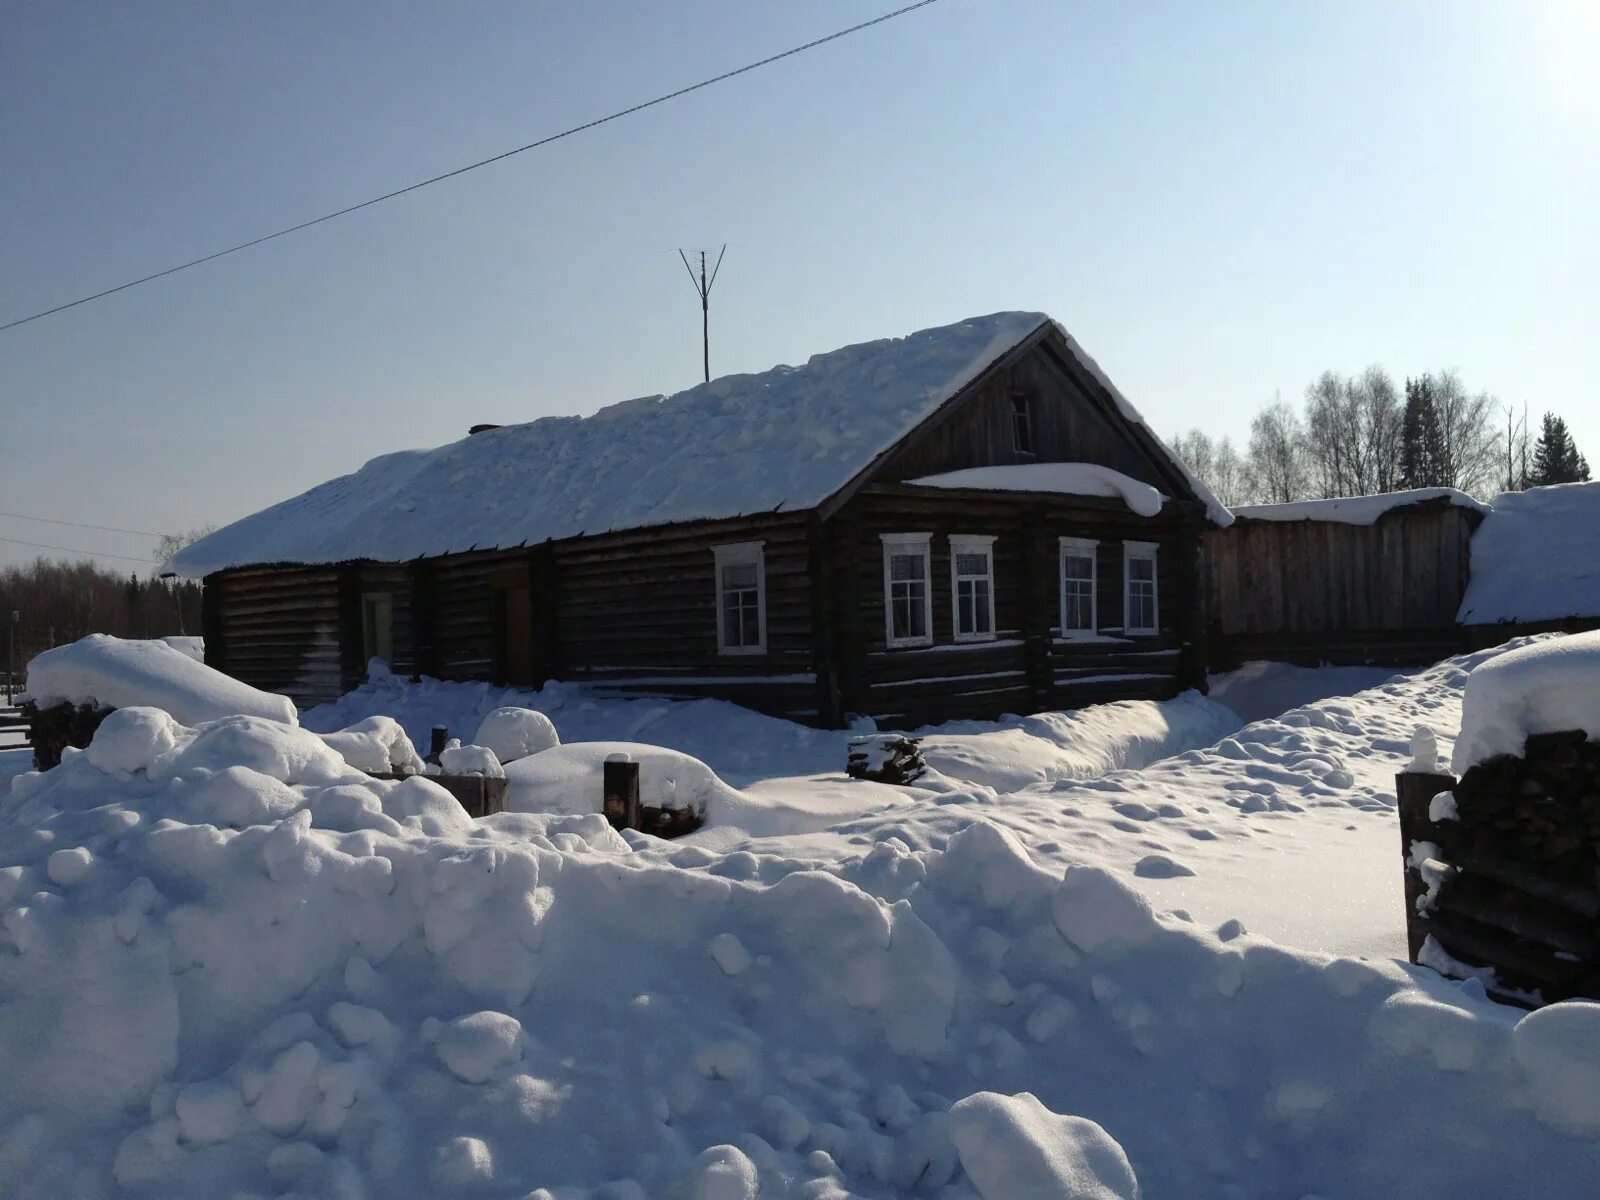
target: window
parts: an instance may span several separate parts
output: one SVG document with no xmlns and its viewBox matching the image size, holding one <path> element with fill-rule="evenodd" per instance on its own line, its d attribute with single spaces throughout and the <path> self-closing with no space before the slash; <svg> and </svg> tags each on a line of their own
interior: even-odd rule
<svg viewBox="0 0 1600 1200">
<path fill-rule="evenodd" d="M 393 665 L 393 596 L 387 593 L 369 593 L 362 596 L 364 663 L 376 658 Z"/>
<path fill-rule="evenodd" d="M 1060 541 L 1061 600 L 1060 633 L 1063 638 L 1093 636 L 1097 631 L 1097 541 L 1063 537 Z"/>
<path fill-rule="evenodd" d="M 1152 543 L 1124 542 L 1125 613 L 1124 618 L 1124 631 L 1128 634 L 1155 634 L 1159 627 L 1158 593 L 1156 563 L 1157 546 Z"/>
<path fill-rule="evenodd" d="M 991 640 L 995 637 L 992 546 L 995 540 L 994 536 L 952 535 L 950 541 L 954 640 L 960 642 Z"/>
<path fill-rule="evenodd" d="M 764 560 L 763 542 L 714 546 L 718 621 L 718 649 L 721 654 L 760 654 L 766 651 Z"/>
<path fill-rule="evenodd" d="M 881 534 L 884 550 L 884 584 L 887 645 L 892 648 L 931 645 L 931 594 L 929 565 L 931 534 Z"/>
<path fill-rule="evenodd" d="M 1026 394 L 1017 393 L 1011 395 L 1012 415 L 1014 439 L 1014 449 L 1021 453 L 1033 454 L 1033 443 L 1031 433 L 1030 401 Z"/>
</svg>

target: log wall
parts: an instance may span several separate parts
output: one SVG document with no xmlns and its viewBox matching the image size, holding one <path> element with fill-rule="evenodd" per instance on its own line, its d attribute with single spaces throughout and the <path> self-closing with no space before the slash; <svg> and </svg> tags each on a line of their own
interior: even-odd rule
<svg viewBox="0 0 1600 1200">
<path fill-rule="evenodd" d="M 813 619 L 813 577 L 809 513 L 796 513 L 648 528 L 556 543 L 552 548 L 557 580 L 555 675 L 621 692 L 723 698 L 763 711 L 807 721 L 818 720 L 817 673 Z M 755 541 L 763 542 L 767 639 L 764 655 L 718 653 L 714 546 Z"/>
<path fill-rule="evenodd" d="M 894 482 L 970 467 L 1048 462 L 1094 462 L 1166 490 L 1169 485 L 1147 452 L 1131 437 L 1124 421 L 1110 417 L 1090 394 L 1091 385 L 1074 365 L 1063 362 L 1043 346 L 1038 346 L 1008 365 L 940 419 L 892 451 L 874 475 L 875 482 Z M 1015 395 L 1028 401 L 1032 450 L 1024 453 L 1016 448 L 1012 399 Z"/>
<path fill-rule="evenodd" d="M 340 646 L 348 615 L 342 606 L 348 602 L 348 587 L 342 591 L 340 579 L 349 573 L 339 566 L 320 567 L 267 567 L 230 570 L 207 577 L 205 588 L 205 651 L 207 663 L 257 688 L 290 696 L 298 704 L 311 704 L 335 698 L 345 690 L 347 665 Z"/>
<path fill-rule="evenodd" d="M 828 551 L 837 577 L 831 608 L 837 670 L 837 704 L 842 714 L 863 713 L 888 726 L 911 727 L 957 718 L 986 718 L 1130 698 L 1166 698 L 1197 682 L 1198 659 L 1189 651 L 1200 625 L 1193 574 L 1194 515 L 1175 511 L 1154 519 L 1140 518 L 1118 503 L 1072 498 L 879 486 L 865 490 L 827 524 Z M 882 534 L 931 533 L 932 647 L 891 649 L 886 642 Z M 961 534 L 992 535 L 996 638 L 993 642 L 957 643 L 954 636 L 949 538 Z M 1099 638 L 1084 640 L 1060 638 L 1059 537 L 1096 539 Z M 1123 540 L 1156 542 L 1161 632 L 1155 636 L 1123 637 Z"/>
</svg>

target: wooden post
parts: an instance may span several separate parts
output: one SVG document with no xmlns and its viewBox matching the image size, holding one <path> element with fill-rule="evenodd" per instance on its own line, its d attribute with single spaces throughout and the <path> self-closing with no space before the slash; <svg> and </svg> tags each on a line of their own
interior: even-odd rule
<svg viewBox="0 0 1600 1200">
<path fill-rule="evenodd" d="M 827 544 L 829 529 L 813 511 L 807 527 L 808 570 L 812 632 L 813 663 L 818 724 L 824 728 L 844 728 L 845 722 L 837 670 L 839 647 L 835 628 L 834 593 L 836 572 Z"/>
<path fill-rule="evenodd" d="M 1431 801 L 1437 795 L 1455 788 L 1457 781 L 1453 775 L 1404 772 L 1396 776 L 1397 811 L 1399 820 L 1404 890 L 1404 898 L 1409 960 L 1415 963 L 1431 926 L 1430 917 L 1417 911 L 1417 902 L 1428 890 L 1419 868 L 1411 864 L 1412 843 L 1422 841 L 1438 843 L 1441 837 L 1440 829 L 1429 815 Z"/>
<path fill-rule="evenodd" d="M 364 636 L 360 566 L 353 563 L 345 563 L 338 568 L 337 632 L 339 645 L 340 694 L 353 690 L 365 679 Z"/>
<path fill-rule="evenodd" d="M 1059 562 L 1056 546 L 1051 543 L 1049 528 L 1042 511 L 1030 508 L 1025 512 L 1018 534 L 1024 548 L 1022 559 L 1023 623 L 1025 671 L 1032 698 L 1032 711 L 1042 711 L 1051 707 L 1054 695 L 1054 682 L 1051 663 L 1052 593 L 1051 583 L 1055 578 Z"/>
<path fill-rule="evenodd" d="M 638 828 L 640 815 L 640 768 L 638 762 L 609 760 L 603 763 L 603 812 L 611 826 L 617 829 Z"/>
<path fill-rule="evenodd" d="M 201 622 L 204 662 L 218 671 L 227 672 L 226 649 L 222 623 L 220 575 L 213 573 L 202 581 Z"/>
<path fill-rule="evenodd" d="M 560 668 L 558 612 L 560 600 L 560 585 L 557 562 L 553 543 L 545 542 L 530 552 L 529 575 L 533 625 L 533 654 L 535 673 L 535 686 L 542 687 L 549 679 L 558 677 Z"/>
<path fill-rule="evenodd" d="M 430 560 L 418 558 L 410 563 L 409 570 L 411 594 L 410 601 L 413 682 L 419 681 L 423 675 L 436 675 L 438 670 L 435 625 L 435 600 L 434 571 Z"/>
</svg>

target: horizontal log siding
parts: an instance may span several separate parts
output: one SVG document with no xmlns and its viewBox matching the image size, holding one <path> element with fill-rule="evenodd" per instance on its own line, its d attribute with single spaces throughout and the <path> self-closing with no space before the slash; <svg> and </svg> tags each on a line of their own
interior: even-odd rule
<svg viewBox="0 0 1600 1200">
<path fill-rule="evenodd" d="M 207 644 L 207 661 L 253 687 L 290 696 L 300 706 L 334 699 L 344 691 L 340 650 L 340 570 L 335 567 L 267 567 L 229 570 L 206 577 L 205 588 L 214 598 L 213 641 Z"/>
<path fill-rule="evenodd" d="M 433 665 L 436 676 L 447 680 L 486 681 L 494 678 L 497 666 L 497 632 L 495 626 L 494 577 L 520 573 L 528 567 L 532 552 L 525 549 L 505 551 L 476 551 L 428 559 L 432 600 Z"/>
<path fill-rule="evenodd" d="M 1393 510 L 1370 526 L 1317 521 L 1271 522 L 1242 519 L 1227 529 L 1211 530 L 1205 536 L 1206 584 L 1210 610 L 1219 635 L 1255 645 L 1273 637 L 1283 637 L 1287 645 L 1313 634 L 1355 635 L 1379 632 L 1412 633 L 1452 628 L 1468 578 L 1471 533 L 1481 518 L 1474 511 L 1446 504 L 1431 503 Z"/>
<path fill-rule="evenodd" d="M 812 572 L 807 535 L 809 514 L 799 513 L 642 529 L 557 543 L 552 547 L 558 580 L 556 676 L 617 691 L 727 699 L 761 711 L 808 720 L 817 720 L 816 658 L 813 637 Z M 760 540 L 764 546 L 767 652 L 761 655 L 718 654 L 714 546 Z"/>
<path fill-rule="evenodd" d="M 904 728 L 958 718 L 980 719 L 1130 698 L 1166 698 L 1180 691 L 1181 649 L 1193 594 L 1184 579 L 1182 545 L 1197 535 L 1189 518 L 1174 513 L 1147 520 L 1113 505 L 1090 507 L 1069 498 L 949 492 L 879 486 L 865 491 L 835 517 L 834 546 L 856 545 L 853 586 L 839 586 L 839 627 L 853 629 L 866 654 L 860 679 L 843 697 L 844 708 Z M 1101 632 L 1122 630 L 1122 558 L 1124 540 L 1156 542 L 1161 635 L 1091 643 L 1059 640 L 1059 537 L 1084 537 L 1098 541 L 1098 613 Z M 932 648 L 889 649 L 886 643 L 881 534 L 931 532 Z M 951 598 L 950 535 L 994 535 L 996 643 L 956 644 Z"/>
</svg>

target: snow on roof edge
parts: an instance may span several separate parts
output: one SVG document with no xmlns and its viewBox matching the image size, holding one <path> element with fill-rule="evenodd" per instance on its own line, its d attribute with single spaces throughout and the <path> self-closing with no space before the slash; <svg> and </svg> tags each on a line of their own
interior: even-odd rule
<svg viewBox="0 0 1600 1200">
<path fill-rule="evenodd" d="M 1241 519 L 1280 522 L 1316 521 L 1369 526 L 1387 513 L 1397 509 L 1439 500 L 1448 500 L 1451 505 L 1471 509 L 1483 514 L 1491 512 L 1490 506 L 1459 490 L 1445 487 L 1432 487 L 1358 496 L 1339 497 L 1284 503 L 1243 505 L 1232 508 L 1233 516 Z"/>
</svg>

